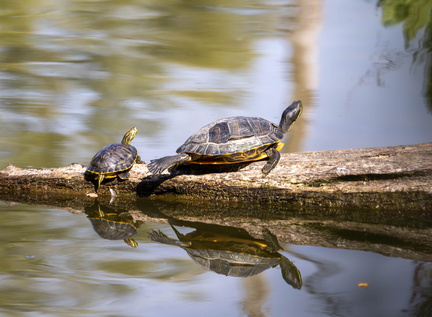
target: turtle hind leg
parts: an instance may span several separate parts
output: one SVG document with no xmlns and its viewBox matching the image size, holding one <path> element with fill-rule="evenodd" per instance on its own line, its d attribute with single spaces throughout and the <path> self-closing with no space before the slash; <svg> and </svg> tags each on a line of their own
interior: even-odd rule
<svg viewBox="0 0 432 317">
<path fill-rule="evenodd" d="M 170 245 L 180 245 L 177 240 L 175 240 L 169 237 L 163 233 L 159 230 L 152 230 L 148 235 L 151 240 L 157 242 Z"/>
<path fill-rule="evenodd" d="M 167 156 L 153 160 L 148 164 L 148 168 L 151 173 L 156 174 L 161 174 L 164 170 L 169 169 L 170 172 L 174 170 L 176 167 L 185 162 L 190 160 L 192 158 L 187 154 L 177 154 L 179 155 Z"/>
<path fill-rule="evenodd" d="M 275 168 L 278 163 L 280 159 L 280 153 L 277 149 L 272 147 L 267 150 L 266 151 L 267 156 L 268 154 L 269 159 L 262 169 L 263 177 L 265 177 Z"/>
</svg>

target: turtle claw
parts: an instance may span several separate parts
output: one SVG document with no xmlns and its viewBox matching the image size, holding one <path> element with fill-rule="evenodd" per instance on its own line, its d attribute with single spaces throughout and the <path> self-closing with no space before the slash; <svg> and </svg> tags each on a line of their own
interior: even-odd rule
<svg viewBox="0 0 432 317">
<path fill-rule="evenodd" d="M 163 233 L 159 230 L 152 230 L 148 235 L 150 239 L 151 240 L 153 241 L 171 245 L 177 245 L 177 241 L 169 237 Z"/>
<path fill-rule="evenodd" d="M 163 170 L 161 168 L 157 163 L 158 160 L 151 160 L 151 161 L 148 165 L 148 170 L 153 174 L 161 174 Z"/>
<path fill-rule="evenodd" d="M 266 151 L 266 153 L 269 158 L 268 162 L 266 163 L 262 169 L 262 175 L 264 179 L 274 168 L 275 168 L 278 163 L 280 159 L 280 153 L 277 149 L 273 148 L 271 148 Z"/>
</svg>

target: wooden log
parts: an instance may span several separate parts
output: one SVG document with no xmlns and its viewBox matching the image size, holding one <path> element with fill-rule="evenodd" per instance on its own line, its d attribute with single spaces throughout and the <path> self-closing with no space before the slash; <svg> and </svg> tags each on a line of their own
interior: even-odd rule
<svg viewBox="0 0 432 317">
<path fill-rule="evenodd" d="M 305 206 L 348 207 L 382 209 L 417 210 L 432 211 L 432 143 L 414 145 L 360 149 L 306 152 L 283 154 L 278 166 L 265 178 L 261 178 L 261 168 L 265 162 L 254 162 L 249 164 L 217 165 L 184 165 L 173 175 L 150 176 L 146 164 L 137 164 L 132 168 L 130 180 L 121 182 L 117 180 L 104 183 L 99 191 L 99 196 L 111 195 L 108 188 L 112 188 L 118 196 L 130 197 L 143 196 L 175 196 L 180 198 L 231 201 L 241 201 L 278 204 L 282 206 Z M 77 163 L 65 167 L 55 168 L 23 169 L 10 165 L 0 171 L 0 194 L 14 196 L 32 195 L 56 197 L 78 197 L 95 196 L 94 186 L 83 178 L 85 166 Z"/>
<path fill-rule="evenodd" d="M 62 168 L 24 169 L 12 166 L 0 170 L 0 200 L 16 203 L 33 204 L 65 209 L 74 213 L 82 213 L 97 202 L 110 207 L 129 211 L 136 220 L 165 223 L 173 219 L 178 220 L 209 223 L 243 228 L 258 238 L 262 228 L 268 228 L 283 243 L 352 249 L 376 252 L 384 255 L 432 262 L 432 143 L 415 145 L 365 149 L 326 151 L 283 154 L 278 167 L 263 180 L 260 172 L 263 162 L 224 167 L 188 165 L 179 170 L 177 175 L 149 176 L 146 164 L 134 165 L 129 181 L 122 182 L 114 181 L 103 184 L 96 199 L 93 185 L 83 179 L 84 165 L 74 164 Z M 109 188 L 113 188 L 118 195 L 113 203 Z"/>
</svg>

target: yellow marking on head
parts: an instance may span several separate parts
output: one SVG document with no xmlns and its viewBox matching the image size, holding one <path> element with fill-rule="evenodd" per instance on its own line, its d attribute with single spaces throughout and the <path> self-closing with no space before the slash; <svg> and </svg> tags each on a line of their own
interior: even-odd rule
<svg viewBox="0 0 432 317">
<path fill-rule="evenodd" d="M 138 131 L 139 130 L 135 127 L 133 127 L 125 134 L 122 140 L 122 144 L 125 145 L 129 145 L 131 142 L 135 137 Z"/>
</svg>

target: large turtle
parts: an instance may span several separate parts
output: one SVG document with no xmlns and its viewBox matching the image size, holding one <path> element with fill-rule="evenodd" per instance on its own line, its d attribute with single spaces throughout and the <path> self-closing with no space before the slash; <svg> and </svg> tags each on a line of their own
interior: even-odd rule
<svg viewBox="0 0 432 317">
<path fill-rule="evenodd" d="M 95 185 L 96 191 L 98 190 L 101 184 L 104 179 L 117 177 L 123 180 L 129 179 L 129 171 L 135 163 L 141 163 L 141 160 L 135 147 L 129 144 L 135 137 L 138 131 L 136 127 L 132 127 L 125 135 L 120 143 L 114 143 L 106 146 L 99 150 L 92 159 L 85 172 L 85 179 L 91 181 L 98 181 Z"/>
<path fill-rule="evenodd" d="M 257 239 L 253 237 L 245 230 L 231 227 L 202 224 L 204 229 L 197 228 L 197 230 L 184 235 L 179 232 L 172 224 L 171 226 L 179 240 L 172 239 L 159 230 L 150 232 L 149 236 L 151 240 L 166 244 L 179 246 L 184 249 L 193 260 L 204 268 L 227 276 L 246 277 L 255 275 L 275 266 L 281 265 L 282 276 L 286 282 L 294 288 L 300 289 L 302 285 L 302 279 L 299 271 L 292 262 L 278 252 L 283 251 L 276 238 L 268 229 L 263 229 L 263 235 L 264 239 Z"/>
<path fill-rule="evenodd" d="M 148 166 L 151 173 L 158 174 L 162 173 L 165 169 L 169 169 L 170 172 L 179 165 L 185 162 L 200 164 L 226 164 L 253 161 L 268 158 L 268 161 L 262 169 L 263 176 L 266 177 L 279 161 L 280 157 L 279 150 L 285 145 L 280 142 L 283 136 L 294 122 L 300 115 L 302 111 L 302 105 L 301 101 L 294 101 L 282 114 L 279 125 L 274 124 L 262 118 L 238 116 L 218 120 L 201 128 L 187 139 L 185 143 L 177 149 L 178 155 L 168 156 L 153 160 Z"/>
</svg>

